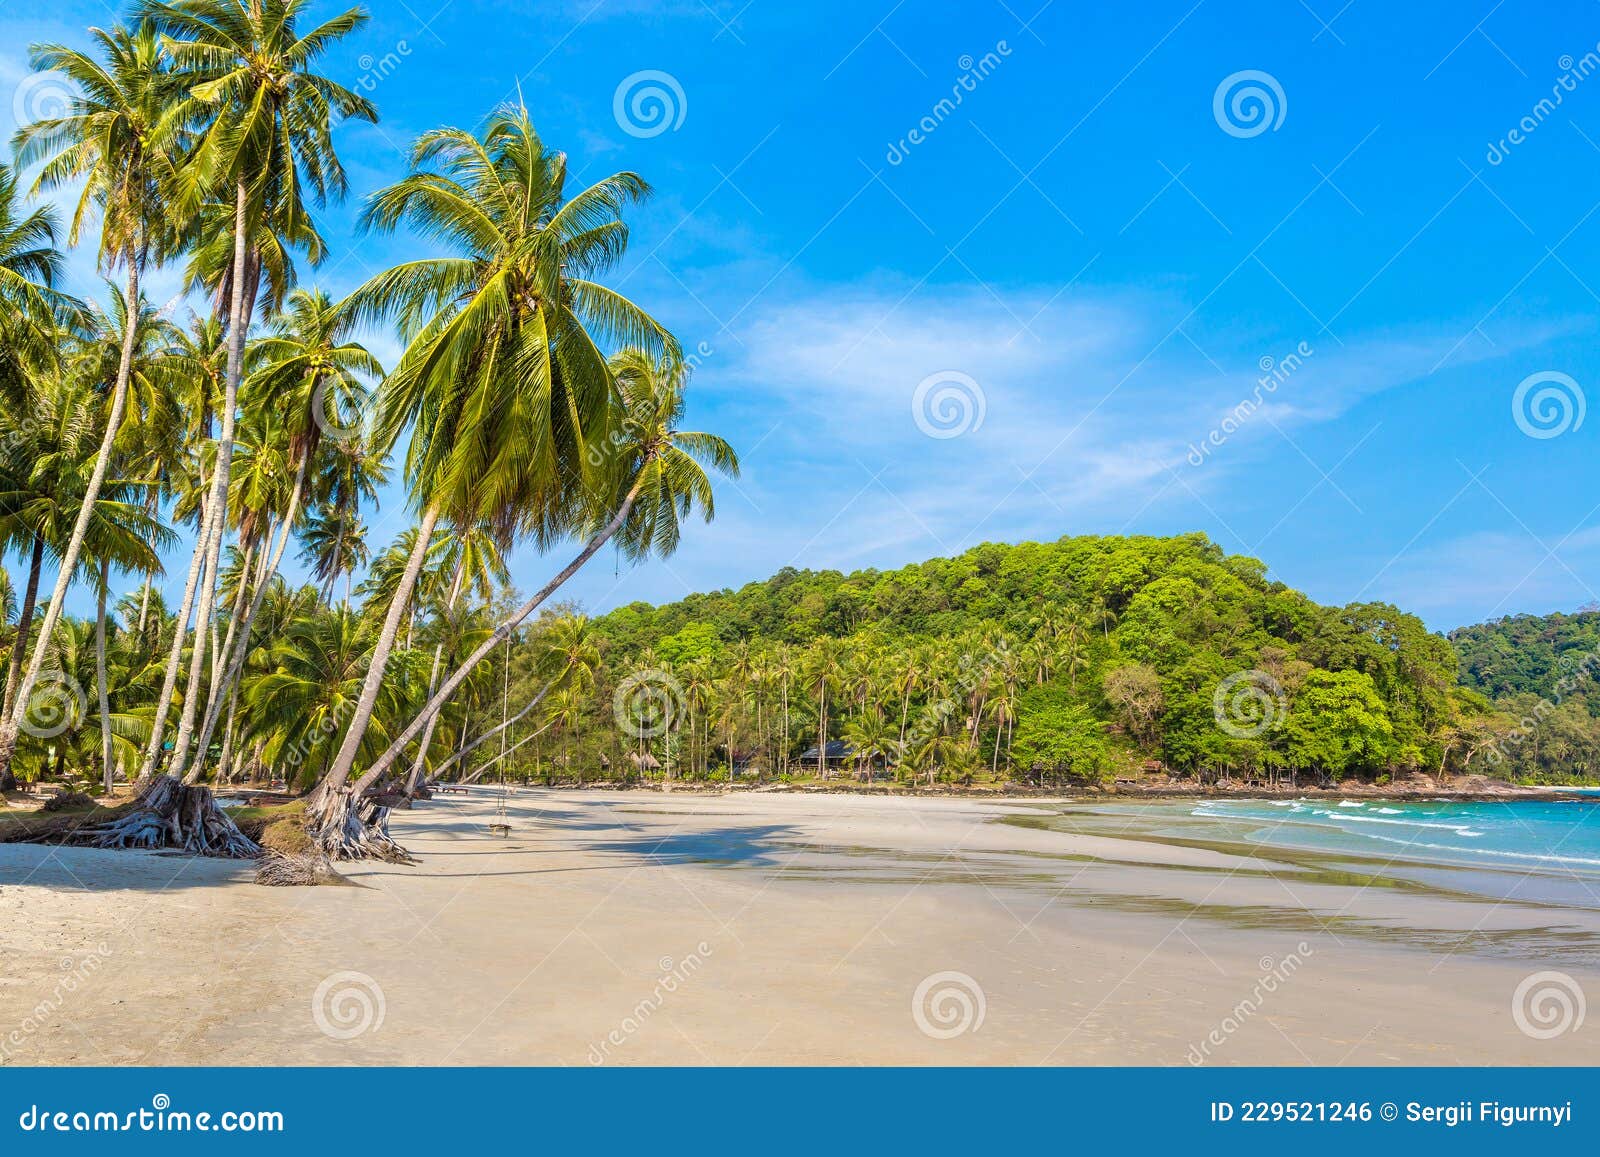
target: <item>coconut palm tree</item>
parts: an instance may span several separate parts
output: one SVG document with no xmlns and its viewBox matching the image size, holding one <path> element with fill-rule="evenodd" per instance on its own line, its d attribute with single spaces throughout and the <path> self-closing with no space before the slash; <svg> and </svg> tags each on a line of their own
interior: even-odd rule
<svg viewBox="0 0 1600 1157">
<path fill-rule="evenodd" d="M 160 32 L 184 90 L 162 123 L 181 127 L 192 140 L 173 184 L 173 201 L 181 217 L 197 220 L 209 239 L 224 233 L 203 214 L 204 207 L 224 197 L 231 202 L 232 259 L 216 290 L 227 295 L 227 362 L 207 517 L 209 528 L 196 545 L 206 556 L 197 603 L 196 624 L 210 623 L 223 535 L 249 312 L 256 288 L 273 252 L 313 236 L 305 198 L 320 204 L 346 193 L 347 181 L 331 140 L 334 119 L 377 120 L 372 103 L 312 70 L 319 57 L 366 20 L 366 13 L 354 8 L 302 34 L 299 25 L 308 0 L 179 0 L 145 3 L 141 11 Z M 204 646 L 196 645 L 171 765 L 182 770 L 195 724 Z"/>
<path fill-rule="evenodd" d="M 123 267 L 127 276 L 122 305 L 123 337 L 98 452 L 71 535 L 63 549 L 59 571 L 29 664 L 19 684 L 12 714 L 0 720 L 0 779 L 5 776 L 27 701 L 38 678 L 82 550 L 94 506 L 104 484 L 121 427 L 141 326 L 133 322 L 141 313 L 140 278 L 148 260 L 160 260 L 171 234 L 157 187 L 171 175 L 165 148 L 170 136 L 161 130 L 162 110 L 173 94 L 172 79 L 153 27 L 143 23 L 135 29 L 89 30 L 104 60 L 58 45 L 34 46 L 30 54 L 34 69 L 60 72 L 75 84 L 64 115 L 22 126 L 16 135 L 18 165 L 43 164 L 35 190 L 83 183 L 68 238 L 75 246 L 91 204 L 100 211 L 99 265 L 108 272 Z"/>
<path fill-rule="evenodd" d="M 606 341 L 639 346 L 651 358 L 679 359 L 678 343 L 640 307 L 594 280 L 621 258 L 628 236 L 621 212 L 649 192 L 635 173 L 617 173 L 568 198 L 566 155 L 545 148 L 523 106 L 501 108 L 490 117 L 481 137 L 449 127 L 425 133 L 412 150 L 413 173 L 371 198 L 362 216 L 366 228 L 389 233 L 404 223 L 440 242 L 450 254 L 404 263 L 368 281 L 353 293 L 346 306 L 363 320 L 396 319 L 409 346 L 381 390 L 376 446 L 384 451 L 409 429 L 405 474 L 420 518 L 418 538 L 382 624 L 366 689 L 326 785 L 336 791 L 347 781 L 411 593 L 437 523 L 493 524 L 531 536 L 541 547 L 562 539 L 588 515 L 576 482 L 593 478 L 599 468 L 588 461 L 611 433 L 615 384 L 600 347 Z"/>
<path fill-rule="evenodd" d="M 839 640 L 831 636 L 821 636 L 803 656 L 800 671 L 801 677 L 816 699 L 818 714 L 818 769 L 822 778 L 827 779 L 828 709 L 828 695 L 830 688 L 836 687 L 843 670 L 843 646 Z"/>
<path fill-rule="evenodd" d="M 69 310 L 74 303 L 53 289 L 62 269 L 63 257 L 56 240 L 60 230 L 57 216 L 51 206 L 28 207 L 13 167 L 0 162 L 0 395 L 13 404 L 25 398 L 30 373 L 55 361 L 59 350 L 59 329 L 64 309 Z"/>
<path fill-rule="evenodd" d="M 211 690 L 196 750 L 205 752 L 225 698 L 230 699 L 245 660 L 252 626 L 268 588 L 267 578 L 276 573 L 301 510 L 309 470 L 327 430 L 339 441 L 359 439 L 367 390 L 364 378 L 382 378 L 382 366 L 361 344 L 348 340 L 350 327 L 347 315 L 338 314 L 326 292 L 301 289 L 293 291 L 271 331 L 252 344 L 253 369 L 240 390 L 246 413 L 259 416 L 268 435 L 255 447 L 257 460 L 282 458 L 279 468 L 265 472 L 246 469 L 246 479 L 279 482 L 289 473 L 294 477 L 286 498 L 277 492 L 282 486 L 256 486 L 260 508 L 278 521 L 276 544 L 261 551 L 260 572 L 248 605 L 237 598 L 222 662 L 222 675 Z M 355 536 L 341 519 L 330 558 L 317 557 L 314 570 L 333 570 L 328 582 L 366 562 L 364 535 Z M 240 518 L 241 537 L 254 546 L 256 535 L 246 533 L 246 528 L 270 530 Z M 340 481 L 349 473 L 335 470 L 332 477 Z M 375 493 L 376 486 L 368 480 L 367 493 Z M 191 775 L 200 771 L 198 759 Z"/>
<path fill-rule="evenodd" d="M 610 369 L 619 388 L 622 413 L 611 424 L 617 432 L 602 463 L 605 482 L 599 491 L 589 492 L 585 522 L 592 530 L 584 547 L 553 579 L 504 619 L 489 637 L 456 668 L 419 714 L 351 789 L 357 800 L 389 769 L 403 750 L 482 660 L 609 541 L 615 540 L 622 555 L 633 560 L 670 553 L 678 545 L 681 520 L 697 510 L 709 522 L 715 510 L 708 467 L 736 477 L 739 460 L 729 443 L 715 435 L 678 429 L 683 413 L 687 368 L 680 360 L 655 360 L 641 350 L 627 350 L 613 358 Z M 342 838 L 330 837 L 326 842 L 333 850 L 344 846 Z M 347 832 L 359 846 L 362 832 Z"/>
</svg>

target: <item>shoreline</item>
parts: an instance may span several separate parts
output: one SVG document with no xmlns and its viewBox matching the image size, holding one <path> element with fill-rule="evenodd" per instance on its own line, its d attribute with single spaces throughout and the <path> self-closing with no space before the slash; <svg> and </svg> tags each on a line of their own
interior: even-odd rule
<svg viewBox="0 0 1600 1157">
<path fill-rule="evenodd" d="M 259 888 L 247 863 L 36 845 L 0 844 L 0 942 L 9 964 L 0 982 L 0 1038 L 27 1024 L 0 1062 L 20 1064 L 1159 1064 L 1572 1064 L 1593 1058 L 1579 1034 L 1535 1041 L 1516 1026 L 1512 993 L 1534 971 L 1561 966 L 1592 993 L 1600 989 L 1600 907 L 1553 909 L 1516 896 L 1478 897 L 1380 872 L 1323 871 L 1256 848 L 1190 846 L 1131 828 L 1067 831 L 1015 821 L 1051 817 L 1041 801 L 790 793 L 519 790 L 508 795 L 509 838 L 488 834 L 499 803 L 493 786 L 395 813 L 394 830 L 417 864 L 341 863 L 342 887 Z M 949 1038 L 923 1031 L 915 994 L 951 978 L 987 1010 L 982 1024 Z M 80 989 L 54 1008 L 52 993 L 91 958 L 101 963 Z M 1264 999 L 1258 986 L 1293 960 L 1295 975 Z M 689 976 L 656 1007 L 652 993 L 674 970 Z"/>
<path fill-rule="evenodd" d="M 1489 781 L 1469 787 L 1427 786 L 1412 779 L 1384 786 L 1360 781 L 1321 785 L 1210 785 L 1166 783 L 1144 785 L 1125 780 L 1113 786 L 1072 789 L 1031 787 L 1014 784 L 1000 786 L 943 784 L 925 788 L 905 785 L 872 786 L 859 783 L 736 783 L 675 780 L 628 783 L 589 782 L 513 783 L 506 785 L 518 791 L 589 792 L 645 792 L 661 794 L 846 796 L 863 798 L 962 799 L 977 801 L 1040 801 L 1083 802 L 1151 799 L 1324 799 L 1357 798 L 1367 800 L 1481 802 L 1560 799 L 1593 800 L 1600 783 L 1575 787 L 1555 785 L 1522 785 Z M 501 786 L 492 782 L 467 785 L 468 790 L 495 791 Z"/>
</svg>

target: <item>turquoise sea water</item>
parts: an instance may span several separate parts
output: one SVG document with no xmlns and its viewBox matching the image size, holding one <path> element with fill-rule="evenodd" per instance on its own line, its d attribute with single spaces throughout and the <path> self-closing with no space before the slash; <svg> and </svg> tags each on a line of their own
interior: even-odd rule
<svg viewBox="0 0 1600 1157">
<path fill-rule="evenodd" d="M 1246 839 L 1263 846 L 1339 852 L 1478 867 L 1600 875 L 1600 791 L 1576 800 L 1482 802 L 1309 799 L 1289 800 L 1202 800 L 1186 806 L 1191 817 L 1247 826 Z"/>
</svg>

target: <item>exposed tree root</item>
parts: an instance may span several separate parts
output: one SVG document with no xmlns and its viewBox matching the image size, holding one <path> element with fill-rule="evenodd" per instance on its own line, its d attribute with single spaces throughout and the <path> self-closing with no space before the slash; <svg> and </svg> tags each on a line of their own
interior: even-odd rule
<svg viewBox="0 0 1600 1157">
<path fill-rule="evenodd" d="M 84 846 L 112 849 L 177 849 L 198 855 L 246 859 L 258 858 L 262 851 L 216 803 L 210 788 L 200 785 L 185 785 L 169 775 L 153 780 L 132 808 L 114 819 L 72 832 L 66 842 Z"/>
<path fill-rule="evenodd" d="M 308 833 L 315 849 L 330 860 L 376 859 L 407 864 L 415 862 L 406 850 L 391 837 L 388 830 L 388 808 L 370 797 L 355 802 L 348 788 L 320 793 L 312 800 L 308 810 Z"/>
</svg>

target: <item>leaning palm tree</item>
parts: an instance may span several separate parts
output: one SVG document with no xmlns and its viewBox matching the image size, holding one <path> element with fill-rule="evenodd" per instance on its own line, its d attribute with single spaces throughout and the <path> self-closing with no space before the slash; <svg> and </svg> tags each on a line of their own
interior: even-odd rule
<svg viewBox="0 0 1600 1157">
<path fill-rule="evenodd" d="M 141 310 L 140 278 L 148 260 L 160 260 L 169 234 L 157 187 L 171 172 L 165 151 L 168 135 L 159 130 L 163 107 L 173 94 L 171 75 L 152 26 L 142 23 L 137 29 L 89 30 L 104 60 L 60 45 L 35 46 L 30 53 L 34 69 L 58 71 L 76 84 L 64 115 L 23 126 L 17 133 L 18 164 L 44 163 L 35 190 L 83 182 L 68 240 L 76 245 L 90 205 L 98 208 L 101 222 L 99 264 L 109 273 L 120 266 L 127 272 L 122 311 L 126 323 L 99 449 L 27 669 L 22 678 L 12 713 L 0 721 L 0 779 L 6 774 L 28 699 L 40 674 L 75 571 L 94 506 L 104 484 L 121 427 L 140 326 L 134 323 Z"/>
<path fill-rule="evenodd" d="M 583 527 L 588 536 L 584 547 L 554 578 L 510 614 L 444 681 L 422 710 L 375 761 L 349 792 L 349 799 L 362 800 L 480 662 L 604 546 L 614 539 L 621 553 L 632 561 L 673 552 L 679 543 L 681 520 L 697 509 L 708 522 L 716 513 L 708 467 L 735 478 L 739 468 L 737 454 L 725 440 L 713 434 L 678 429 L 683 413 L 687 367 L 678 359 L 658 359 L 632 348 L 614 357 L 610 368 L 618 386 L 620 411 L 611 424 L 616 432 L 599 464 L 596 489 L 584 494 Z M 370 847 L 383 852 L 390 843 L 385 831 L 357 823 L 358 815 L 348 801 L 337 807 L 326 796 L 317 838 L 325 850 L 334 855 L 364 855 Z"/>
<path fill-rule="evenodd" d="M 641 308 L 590 278 L 607 271 L 623 255 L 628 235 L 621 212 L 650 191 L 641 177 L 624 171 L 566 198 L 567 157 L 544 146 L 523 106 L 494 112 L 480 137 L 452 127 L 425 133 L 413 147 L 411 175 L 372 197 L 362 215 L 366 228 L 389 233 L 404 223 L 443 245 L 450 254 L 404 263 L 370 280 L 353 293 L 346 306 L 363 320 L 396 319 L 409 346 L 382 386 L 376 446 L 385 450 L 410 430 L 405 470 L 420 523 L 413 549 L 383 620 L 365 690 L 324 787 L 341 790 L 348 780 L 436 524 L 491 525 L 527 534 L 543 547 L 565 536 L 582 517 L 579 484 L 596 472 L 587 459 L 609 437 L 615 389 L 600 343 L 630 344 L 675 360 L 680 353 L 676 341 Z"/>
<path fill-rule="evenodd" d="M 176 0 L 172 3 L 147 2 L 141 10 L 163 35 L 163 46 L 181 77 L 185 94 L 174 103 L 163 123 L 181 127 L 193 140 L 174 183 L 174 202 L 182 216 L 208 222 L 204 207 L 224 198 L 231 202 L 232 258 L 216 288 L 227 295 L 227 364 L 206 521 L 196 549 L 206 554 L 196 608 L 196 642 L 172 759 L 173 768 L 182 769 L 196 724 L 205 638 L 197 625 L 210 623 L 219 566 L 249 314 L 247 307 L 265 267 L 263 238 L 300 243 L 312 232 L 305 197 L 319 204 L 345 194 L 348 183 L 331 141 L 334 118 L 377 120 L 372 103 L 311 70 L 320 57 L 368 18 L 354 8 L 302 34 L 298 25 L 308 0 Z"/>
</svg>

